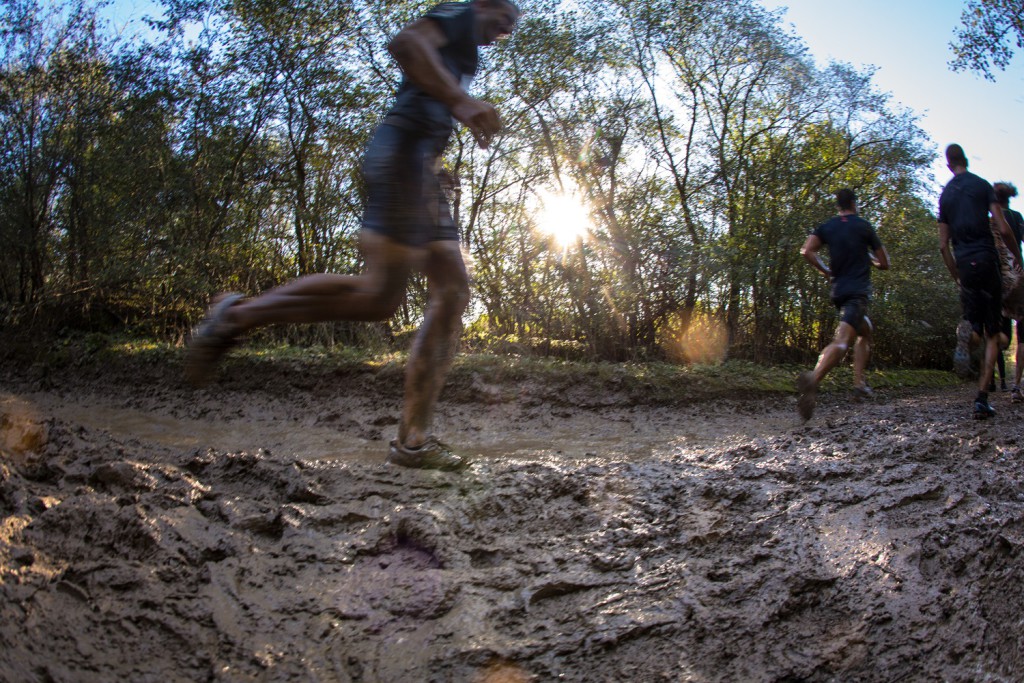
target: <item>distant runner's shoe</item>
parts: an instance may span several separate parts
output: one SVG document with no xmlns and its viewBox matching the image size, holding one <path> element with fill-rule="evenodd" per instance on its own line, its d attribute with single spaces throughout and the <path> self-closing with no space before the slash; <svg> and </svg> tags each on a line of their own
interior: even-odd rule
<svg viewBox="0 0 1024 683">
<path fill-rule="evenodd" d="M 816 404 L 817 385 L 815 381 L 813 372 L 806 371 L 797 376 L 796 385 L 799 394 L 798 401 L 798 411 L 801 417 L 806 423 L 813 415 Z"/>
<path fill-rule="evenodd" d="M 874 393 L 872 389 L 869 385 L 866 384 L 862 386 L 854 386 L 854 394 L 856 398 L 861 399 L 869 399 L 873 397 Z"/>
<path fill-rule="evenodd" d="M 995 416 L 996 411 L 987 401 L 977 400 L 974 403 L 974 408 L 973 415 L 975 419 L 982 420 Z"/>
<path fill-rule="evenodd" d="M 1024 393 L 1023 395 L 1021 389 L 1018 385 L 1014 385 L 1011 389 L 1011 402 L 1014 403 L 1024 402 Z"/>
<path fill-rule="evenodd" d="M 446 471 L 456 471 L 464 469 L 471 464 L 468 458 L 454 454 L 448 446 L 437 440 L 434 436 L 429 436 L 423 445 L 416 448 L 407 447 L 399 443 L 397 439 L 391 441 L 389 453 L 385 462 L 404 467 L 422 469 L 432 469 Z"/>
<path fill-rule="evenodd" d="M 973 331 L 970 321 L 962 319 L 959 323 L 956 330 L 956 337 L 957 343 L 953 359 L 954 372 L 963 379 L 970 378 L 970 342 Z"/>
<path fill-rule="evenodd" d="M 1008 388 L 1006 382 L 1003 380 L 1001 380 L 1001 392 L 1007 392 Z"/>
<path fill-rule="evenodd" d="M 220 296 L 213 301 L 206 315 L 194 331 L 187 345 L 185 368 L 186 379 L 195 387 L 203 387 L 210 381 L 218 363 L 225 354 L 238 343 L 236 332 L 225 324 L 224 317 L 227 310 L 242 300 L 243 296 L 237 293 L 229 293 Z"/>
</svg>

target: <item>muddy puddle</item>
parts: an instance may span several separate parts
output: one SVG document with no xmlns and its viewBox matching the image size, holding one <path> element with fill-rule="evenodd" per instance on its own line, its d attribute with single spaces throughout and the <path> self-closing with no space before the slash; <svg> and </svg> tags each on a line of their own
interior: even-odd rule
<svg viewBox="0 0 1024 683">
<path fill-rule="evenodd" d="M 617 405 L 583 408 L 513 390 L 483 404 L 474 393 L 447 392 L 438 411 L 438 432 L 478 460 L 463 475 L 403 470 L 381 464 L 401 407 L 387 392 L 260 391 L 234 386 L 192 393 L 170 375 L 144 383 L 128 372 L 60 376 L 43 388 L 14 366 L 0 369 L 0 681 L 314 681 L 347 682 L 692 681 L 1024 681 L 1024 430 L 1024 411 L 996 395 L 996 420 L 970 420 L 971 389 L 885 395 L 861 404 L 826 394 L 813 421 L 799 423 L 791 396 L 710 406 Z"/>
<path fill-rule="evenodd" d="M 0 410 L 32 420 L 54 419 L 105 433 L 118 440 L 130 439 L 176 449 L 212 449 L 228 452 L 267 450 L 302 459 L 337 459 L 368 463 L 379 461 L 387 442 L 366 440 L 331 428 L 270 420 L 252 421 L 215 419 L 201 420 L 177 417 L 169 414 L 123 406 L 97 396 L 55 398 L 46 394 L 30 393 L 18 396 L 0 393 Z"/>
<path fill-rule="evenodd" d="M 660 414 L 606 411 L 603 419 L 579 421 L 570 411 L 555 408 L 543 414 L 517 415 L 516 421 L 533 420 L 524 430 L 506 432 L 484 429 L 478 416 L 438 416 L 437 424 L 444 434 L 475 460 L 506 458 L 517 460 L 557 459 L 582 460 L 598 458 L 643 459 L 683 450 L 764 437 L 794 427 L 798 422 L 787 404 L 786 409 L 737 419 L 735 414 L 710 418 L 660 409 Z M 0 410 L 36 422 L 51 418 L 107 433 L 116 439 L 132 439 L 178 449 L 201 448 L 228 452 L 265 450 L 303 460 L 340 460 L 371 464 L 380 462 L 388 447 L 389 438 L 367 439 L 337 426 L 317 424 L 317 420 L 276 419 L 272 416 L 244 419 L 220 416 L 207 419 L 189 419 L 161 411 L 135 408 L 103 396 L 57 396 L 37 391 L 16 395 L 0 392 Z M 491 415 L 484 419 L 491 422 L 503 418 Z"/>
</svg>

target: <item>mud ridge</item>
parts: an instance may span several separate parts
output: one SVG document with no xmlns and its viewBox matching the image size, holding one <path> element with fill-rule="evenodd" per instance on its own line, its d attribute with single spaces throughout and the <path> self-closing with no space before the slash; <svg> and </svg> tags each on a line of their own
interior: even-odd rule
<svg viewBox="0 0 1024 683">
<path fill-rule="evenodd" d="M 823 681 L 1012 681 L 1024 679 L 1024 561 L 1024 462 L 1019 411 L 1005 394 L 994 397 L 999 416 L 983 423 L 970 420 L 970 389 L 885 395 L 864 404 L 824 395 L 814 420 L 800 424 L 792 397 L 729 407 L 648 406 L 599 398 L 552 402 L 544 392 L 499 385 L 487 401 L 444 400 L 438 410 L 439 431 L 477 459 L 464 475 L 391 469 L 382 460 L 400 408 L 391 381 L 367 377 L 346 390 L 296 386 L 289 372 L 194 393 L 167 377 L 147 384 L 130 375 L 74 373 L 41 381 L 28 370 L 5 366 L 0 375 L 0 679 L 12 681 Z"/>
</svg>

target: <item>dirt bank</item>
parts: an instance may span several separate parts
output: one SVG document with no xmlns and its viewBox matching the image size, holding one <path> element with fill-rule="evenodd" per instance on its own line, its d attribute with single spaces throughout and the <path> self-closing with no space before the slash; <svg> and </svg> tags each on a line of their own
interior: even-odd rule
<svg viewBox="0 0 1024 683">
<path fill-rule="evenodd" d="M 553 391 L 477 378 L 446 393 L 438 415 L 439 432 L 479 460 L 463 475 L 393 469 L 381 463 L 399 413 L 396 373 L 316 376 L 288 367 L 259 378 L 230 378 L 201 393 L 183 388 L 174 368 L 44 371 L 7 362 L 0 369 L 0 678 L 6 681 L 933 681 L 1016 681 L 1024 678 L 1024 456 L 1021 452 L 1023 407 L 1010 406 L 1008 393 L 993 397 L 999 416 L 984 423 L 969 419 L 970 389 L 882 395 L 867 403 L 826 395 L 814 420 L 802 426 L 792 397 L 722 404 L 649 406 L 578 387 Z"/>
</svg>

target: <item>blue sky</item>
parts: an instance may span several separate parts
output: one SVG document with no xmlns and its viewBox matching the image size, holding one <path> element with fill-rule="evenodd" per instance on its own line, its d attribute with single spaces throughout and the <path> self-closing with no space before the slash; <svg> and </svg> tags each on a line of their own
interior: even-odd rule
<svg viewBox="0 0 1024 683">
<path fill-rule="evenodd" d="M 892 95 L 892 99 L 920 115 L 919 125 L 934 142 L 936 156 L 930 197 L 935 199 L 950 175 L 941 157 L 946 144 L 958 141 L 968 154 L 971 170 L 992 182 L 1008 179 L 1024 191 L 1024 55 L 1017 54 L 1007 71 L 996 71 L 994 84 L 972 73 L 952 73 L 947 66 L 952 54 L 948 46 L 959 23 L 964 1 L 952 0 L 760 0 L 769 9 L 788 8 L 783 20 L 806 44 L 821 66 L 834 59 L 860 67 L 872 65 L 878 69 L 873 79 L 879 89 Z M 1019 209 L 1024 200 L 1017 198 L 1014 206 Z"/>
</svg>

